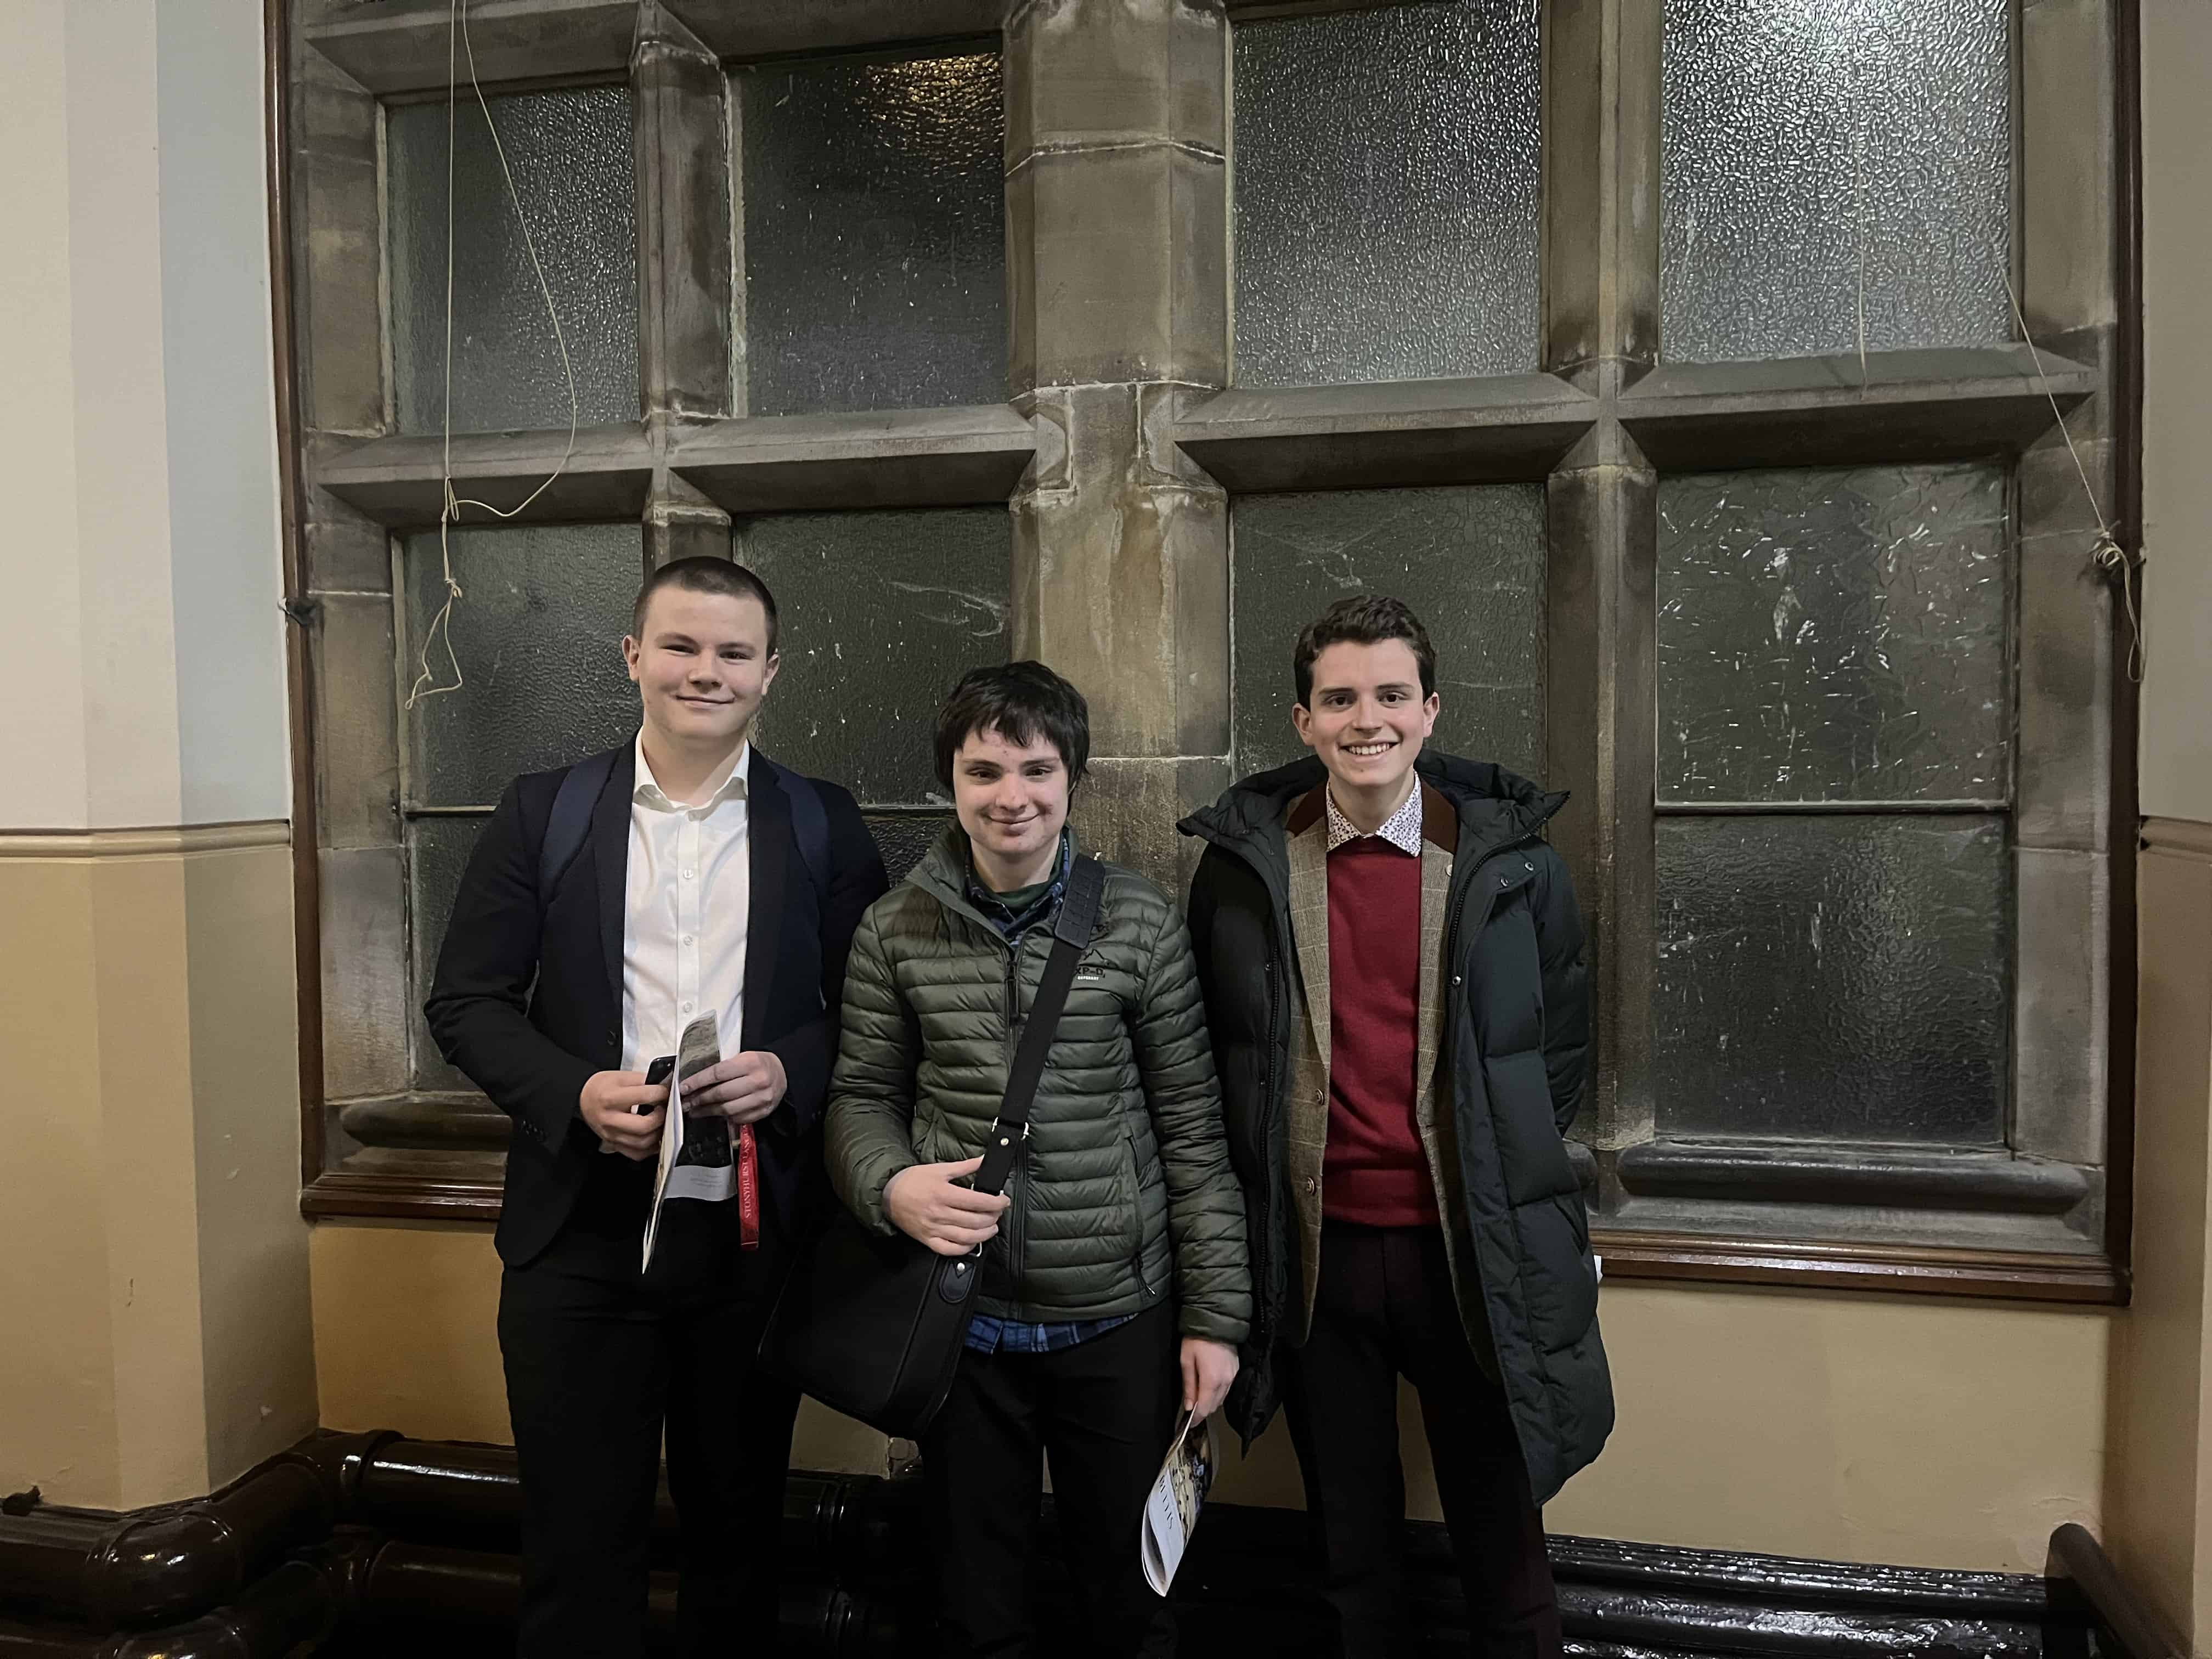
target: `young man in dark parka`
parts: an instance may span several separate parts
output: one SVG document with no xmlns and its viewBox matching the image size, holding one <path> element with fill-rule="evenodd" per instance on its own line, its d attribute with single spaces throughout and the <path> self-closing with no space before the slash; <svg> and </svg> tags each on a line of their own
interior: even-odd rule
<svg viewBox="0 0 2212 1659">
<path fill-rule="evenodd" d="M 1583 1100 L 1588 1065 L 1588 988 L 1583 929 L 1565 867 L 1540 832 L 1565 799 L 1487 763 L 1421 751 L 1438 712 L 1434 653 L 1420 621 L 1398 599 L 1364 595 L 1335 603 L 1297 640 L 1293 722 L 1313 756 L 1244 780 L 1180 827 L 1208 842 L 1193 883 L 1188 913 L 1218 1061 L 1231 1152 L 1246 1190 L 1255 1317 L 1227 1413 L 1249 1443 L 1285 1407 L 1322 1558 L 1322 1586 L 1348 1656 L 1400 1652 L 1397 1549 L 1405 1502 L 1395 1415 L 1399 1376 L 1417 1387 L 1477 1653 L 1556 1656 L 1562 1637 L 1540 1506 L 1598 1452 L 1613 1421 L 1610 1383 L 1596 1326 L 1597 1269 L 1564 1135 Z"/>
</svg>

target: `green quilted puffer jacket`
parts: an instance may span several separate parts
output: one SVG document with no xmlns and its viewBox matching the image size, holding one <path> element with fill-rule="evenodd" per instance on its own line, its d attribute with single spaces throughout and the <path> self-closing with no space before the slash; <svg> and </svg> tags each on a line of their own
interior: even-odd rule
<svg viewBox="0 0 2212 1659">
<path fill-rule="evenodd" d="M 1084 1321 L 1142 1312 L 1172 1296 L 1182 1334 L 1237 1344 L 1247 1338 L 1251 1305 L 1243 1197 L 1228 1159 L 1217 1081 L 1188 931 L 1173 902 L 1141 876 L 1107 865 L 1099 926 L 1079 966 L 1030 1115 L 1031 1133 L 1007 1189 L 1013 1200 L 985 1255 L 980 1311 L 1024 1323 Z M 890 1177 L 912 1165 L 980 1156 L 1000 1103 L 1022 1018 L 1034 999 L 1052 943 L 1049 927 L 1031 927 L 1012 947 L 963 895 L 969 842 L 954 825 L 904 881 L 870 907 L 852 944 L 825 1133 L 827 1167 L 840 1197 L 867 1225 L 892 1233 L 882 1196 Z"/>
</svg>

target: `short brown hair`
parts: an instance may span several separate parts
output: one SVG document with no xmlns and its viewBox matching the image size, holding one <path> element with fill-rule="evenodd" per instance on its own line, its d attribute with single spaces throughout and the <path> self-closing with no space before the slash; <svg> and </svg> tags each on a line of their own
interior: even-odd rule
<svg viewBox="0 0 2212 1659">
<path fill-rule="evenodd" d="M 652 596 L 663 588 L 673 586 L 693 592 L 716 593 L 732 598 L 757 599 L 766 614 L 768 656 L 777 654 L 779 623 L 777 604 L 765 582 L 750 568 L 732 560 L 708 555 L 677 559 L 658 568 L 646 578 L 635 600 L 631 636 L 642 642 L 645 619 Z"/>
<path fill-rule="evenodd" d="M 1435 693 L 1435 652 L 1424 624 L 1403 601 L 1390 596 L 1361 594 L 1339 599 L 1301 630 L 1294 647 L 1293 670 L 1297 704 L 1306 707 L 1311 696 L 1314 663 L 1322 650 L 1339 642 L 1372 644 L 1396 639 L 1407 642 L 1415 655 L 1424 699 Z"/>
</svg>

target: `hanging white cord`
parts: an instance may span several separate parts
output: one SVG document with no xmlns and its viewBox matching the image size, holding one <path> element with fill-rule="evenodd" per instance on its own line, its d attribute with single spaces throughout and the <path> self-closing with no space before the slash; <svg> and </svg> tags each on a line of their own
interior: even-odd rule
<svg viewBox="0 0 2212 1659">
<path fill-rule="evenodd" d="M 2130 632 L 2126 671 L 2130 683 L 2141 684 L 2144 672 L 2142 632 L 2137 591 L 2140 562 L 2122 547 L 2103 513 L 2075 441 L 2043 368 L 2039 352 L 2027 325 L 2021 303 L 2007 272 L 2002 273 L 2006 290 L 2021 337 L 2027 346 L 2038 377 L 2043 386 L 2097 524 L 2098 539 L 2091 553 L 2092 562 L 2103 573 L 2118 575 Z"/>
<path fill-rule="evenodd" d="M 452 606 L 465 594 L 453 571 L 448 532 L 463 507 L 477 507 L 499 519 L 514 519 L 531 506 L 562 473 L 574 455 L 580 422 L 576 381 L 564 334 L 506 153 L 476 70 L 467 22 L 466 0 L 452 0 L 449 14 L 446 226 L 446 249 L 441 480 L 442 501 L 439 529 L 445 600 L 423 639 L 417 676 L 404 705 L 410 711 L 421 699 L 459 690 L 466 683 L 450 637 Z M 455 262 L 453 232 L 458 51 L 465 55 L 472 90 L 491 138 L 505 184 L 552 327 L 566 382 L 570 416 L 566 449 L 556 468 L 514 507 L 504 509 L 475 498 L 458 498 L 453 489 L 451 461 Z M 429 661 L 434 642 L 442 642 L 453 672 L 452 684 L 439 684 Z"/>
<path fill-rule="evenodd" d="M 1863 145 L 1865 100 L 1854 99 L 1855 113 L 1852 139 L 1856 213 L 1856 341 L 1863 394 L 1869 389 L 1869 374 L 1866 315 L 1866 215 Z"/>
</svg>

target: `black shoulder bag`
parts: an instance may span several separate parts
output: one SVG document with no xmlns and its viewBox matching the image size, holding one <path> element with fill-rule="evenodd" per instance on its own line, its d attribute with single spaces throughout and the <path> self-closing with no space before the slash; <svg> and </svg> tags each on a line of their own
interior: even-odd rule
<svg viewBox="0 0 2212 1659">
<path fill-rule="evenodd" d="M 886 1237 L 866 1229 L 840 1203 L 823 1233 L 790 1274 L 766 1328 L 759 1352 L 763 1362 L 828 1406 L 894 1437 L 917 1438 L 939 1410 L 951 1389 L 973 1311 L 981 1250 L 956 1257 L 942 1256 L 902 1232 Z M 1091 940 L 1100 904 L 1104 873 L 1096 860 L 1077 859 L 1054 927 L 1054 945 L 1020 1038 L 974 1189 L 994 1194 L 1004 1190 L 1028 1132 L 1028 1116 L 1080 954 Z"/>
</svg>

